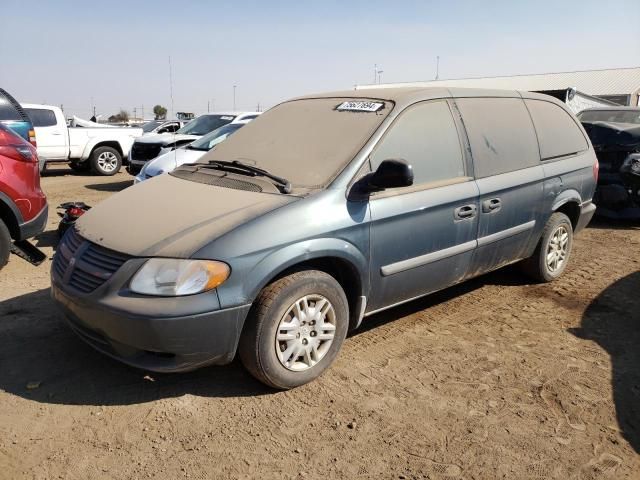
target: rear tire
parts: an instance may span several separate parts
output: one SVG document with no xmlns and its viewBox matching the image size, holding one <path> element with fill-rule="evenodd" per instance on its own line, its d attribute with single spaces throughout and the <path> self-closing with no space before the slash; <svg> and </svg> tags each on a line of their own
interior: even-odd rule
<svg viewBox="0 0 640 480">
<path fill-rule="evenodd" d="M 89 160 L 93 172 L 99 175 L 106 176 L 112 176 L 119 172 L 122 165 L 122 158 L 119 152 L 115 149 L 111 147 L 100 147 L 93 150 Z"/>
<path fill-rule="evenodd" d="M 4 222 L 0 219 L 0 269 L 5 266 L 8 262 L 11 250 L 11 246 L 12 240 L 8 229 Z"/>
<path fill-rule="evenodd" d="M 338 282 L 331 276 L 321 271 L 308 270 L 293 273 L 274 282 L 263 289 L 254 303 L 246 323 L 239 345 L 239 355 L 244 366 L 255 378 L 269 386 L 279 389 L 289 389 L 308 383 L 321 375 L 334 361 L 347 334 L 349 319 L 348 303 L 344 292 Z"/>
<path fill-rule="evenodd" d="M 573 241 L 573 227 L 569 218 L 563 213 L 557 212 L 552 214 L 544 228 L 541 239 L 532 256 L 523 261 L 522 265 L 525 272 L 534 279 L 540 282 L 551 282 L 560 276 L 566 268 L 570 257 Z"/>
</svg>

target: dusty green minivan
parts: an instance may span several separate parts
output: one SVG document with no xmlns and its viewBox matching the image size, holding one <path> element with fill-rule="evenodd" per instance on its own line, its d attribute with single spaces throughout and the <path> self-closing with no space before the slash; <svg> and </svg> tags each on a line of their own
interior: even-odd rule
<svg viewBox="0 0 640 480">
<path fill-rule="evenodd" d="M 579 123 L 565 106 L 551 97 L 526 92 L 430 88 L 407 88 L 336 92 L 293 99 L 272 108 L 197 161 L 113 195 L 84 215 L 62 240 L 52 265 L 52 296 L 65 313 L 72 330 L 98 350 L 133 366 L 156 371 L 183 371 L 209 364 L 228 364 L 238 352 L 246 368 L 261 381 L 276 388 L 293 388 L 317 378 L 335 359 L 348 331 L 358 327 L 365 317 L 511 263 L 522 261 L 523 269 L 539 281 L 550 281 L 562 274 L 570 258 L 573 235 L 586 225 L 596 209 L 592 200 L 598 169 L 592 146 Z"/>
</svg>

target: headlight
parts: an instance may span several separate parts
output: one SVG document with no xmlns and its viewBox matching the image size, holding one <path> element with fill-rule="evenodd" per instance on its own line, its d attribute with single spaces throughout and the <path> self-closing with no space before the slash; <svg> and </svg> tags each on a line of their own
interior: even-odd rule
<svg viewBox="0 0 640 480">
<path fill-rule="evenodd" d="M 230 273 L 230 269 L 228 265 L 222 262 L 202 260 L 187 260 L 154 258 L 147 261 L 135 275 L 130 284 L 130 289 L 136 293 L 159 296 L 179 296 L 200 293 L 217 287 L 227 279 Z"/>
</svg>

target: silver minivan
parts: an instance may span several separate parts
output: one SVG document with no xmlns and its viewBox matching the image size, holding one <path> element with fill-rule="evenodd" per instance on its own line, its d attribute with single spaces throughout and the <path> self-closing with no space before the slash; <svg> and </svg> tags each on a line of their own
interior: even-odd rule
<svg viewBox="0 0 640 480">
<path fill-rule="evenodd" d="M 92 209 L 63 237 L 52 265 L 52 296 L 65 312 L 70 328 L 96 349 L 133 366 L 156 371 L 185 371 L 209 364 L 226 364 L 237 354 L 254 377 L 275 388 L 289 389 L 315 379 L 333 362 L 349 330 L 357 328 L 365 317 L 517 261 L 536 281 L 551 281 L 563 273 L 569 261 L 574 234 L 587 224 L 596 210 L 592 200 L 599 168 L 592 147 L 580 124 L 564 105 L 551 97 L 527 92 L 430 88 L 406 88 L 326 93 L 293 99 L 272 108 L 194 163 L 122 191 Z"/>
</svg>

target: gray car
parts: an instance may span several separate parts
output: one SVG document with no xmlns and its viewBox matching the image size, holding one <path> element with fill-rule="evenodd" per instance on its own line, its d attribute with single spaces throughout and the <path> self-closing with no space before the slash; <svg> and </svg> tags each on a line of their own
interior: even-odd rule
<svg viewBox="0 0 640 480">
<path fill-rule="evenodd" d="M 246 368 L 258 379 L 274 388 L 289 389 L 315 379 L 333 362 L 349 330 L 357 328 L 365 317 L 517 261 L 538 281 L 552 281 L 564 272 L 570 257 L 573 235 L 588 223 L 596 209 L 591 200 L 596 186 L 597 160 L 584 130 L 563 104 L 548 96 L 524 92 L 430 88 L 406 88 L 335 92 L 298 98 L 275 106 L 194 163 L 117 193 L 84 215 L 62 240 L 52 265 L 52 296 L 64 311 L 72 329 L 93 347 L 130 365 L 154 371 L 185 371 L 205 365 L 230 363 L 237 351 Z"/>
</svg>

